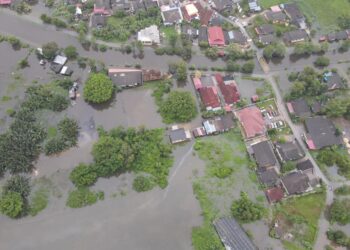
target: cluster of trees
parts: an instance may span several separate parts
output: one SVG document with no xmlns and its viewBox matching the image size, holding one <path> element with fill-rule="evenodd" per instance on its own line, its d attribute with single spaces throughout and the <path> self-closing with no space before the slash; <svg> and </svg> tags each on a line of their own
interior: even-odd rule
<svg viewBox="0 0 350 250">
<path fill-rule="evenodd" d="M 305 96 L 319 96 L 323 94 L 327 89 L 327 87 L 322 81 L 322 76 L 317 73 L 314 69 L 310 67 L 306 67 L 302 72 L 294 73 L 289 76 L 289 80 L 290 80 L 294 82 L 291 88 L 290 92 L 286 98 L 287 99 L 296 99 Z"/>
<path fill-rule="evenodd" d="M 301 43 L 297 44 L 294 48 L 293 54 L 299 56 L 308 56 L 312 54 L 324 53 L 328 51 L 329 45 L 327 42 L 325 42 L 319 45 L 314 44 L 310 42 L 304 42 L 306 43 Z"/>
<path fill-rule="evenodd" d="M 346 247 L 350 247 L 350 239 L 343 231 L 337 230 L 331 230 L 327 231 L 327 238 L 331 241 L 338 245 Z"/>
<path fill-rule="evenodd" d="M 169 72 L 174 75 L 177 80 L 182 82 L 187 80 L 187 65 L 185 61 L 180 61 L 176 63 L 170 63 L 169 66 Z"/>
<path fill-rule="evenodd" d="M 11 44 L 11 45 L 14 50 L 18 50 L 22 48 L 29 46 L 23 43 L 17 38 L 13 36 L 6 36 L 0 35 L 0 43 L 6 41 Z"/>
<path fill-rule="evenodd" d="M 102 73 L 92 73 L 89 77 L 85 84 L 83 91 L 83 96 L 85 100 L 85 101 L 97 104 L 100 104 L 108 101 L 112 98 L 115 88 L 115 87 L 112 82 L 108 76 Z"/>
<path fill-rule="evenodd" d="M 71 59 L 76 59 L 78 55 L 78 53 L 76 47 L 72 46 L 68 46 L 64 49 L 64 54 L 68 57 L 66 58 L 73 60 Z"/>
<path fill-rule="evenodd" d="M 171 151 L 169 146 L 163 143 L 163 131 L 158 129 L 152 130 L 147 130 L 143 128 L 137 130 L 132 128 L 128 129 L 124 129 L 119 127 L 108 132 L 99 128 L 99 140 L 94 144 L 92 152 L 94 163 L 90 165 L 80 164 L 71 172 L 70 177 L 71 181 L 79 188 L 90 186 L 94 184 L 98 177 L 107 177 L 125 172 L 126 171 L 144 172 L 150 174 L 149 181 L 158 185 L 163 188 L 167 186 L 167 177 L 169 169 L 172 164 Z M 142 180 L 137 180 L 142 177 L 136 179 L 139 183 L 134 185 L 147 186 L 149 185 Z"/>
<path fill-rule="evenodd" d="M 57 43 L 53 42 L 49 42 L 43 45 L 42 44 L 42 49 L 43 55 L 46 59 L 51 60 L 54 58 L 57 53 L 59 49 Z"/>
<path fill-rule="evenodd" d="M 162 18 L 161 17 L 159 8 L 155 7 L 149 9 L 146 11 L 140 10 L 134 15 L 128 15 L 124 12 L 116 12 L 112 18 L 116 20 L 114 21 L 108 22 L 107 26 L 103 28 L 99 29 L 94 29 L 93 32 L 94 36 L 102 39 L 108 41 L 114 40 L 121 41 L 126 41 L 131 35 L 144 28 L 154 24 L 160 26 L 162 22 Z"/>
<path fill-rule="evenodd" d="M 273 43 L 275 44 L 271 44 L 265 47 L 263 51 L 263 56 L 264 54 L 265 59 L 269 60 L 273 58 L 282 58 L 285 56 L 286 50 L 284 45 L 280 43 Z"/>
<path fill-rule="evenodd" d="M 343 41 L 338 50 L 339 50 L 339 52 L 343 53 L 349 51 L 350 47 L 350 40 L 345 40 L 347 41 Z"/>
<path fill-rule="evenodd" d="M 350 159 L 347 153 L 336 148 L 327 148 L 320 151 L 316 159 L 328 166 L 338 165 L 338 173 L 341 175 L 348 177 L 350 176 Z"/>
<path fill-rule="evenodd" d="M 103 200 L 104 198 L 104 194 L 102 191 L 96 192 L 91 191 L 87 188 L 79 188 L 75 190 L 74 190 L 69 193 L 68 198 L 66 204 L 68 207 L 75 208 L 80 208 L 86 206 L 91 205 L 95 203 L 99 200 Z"/>
<path fill-rule="evenodd" d="M 50 155 L 58 153 L 62 151 L 71 147 L 76 146 L 78 140 L 79 130 L 79 126 L 77 121 L 66 117 L 59 122 L 57 126 L 58 128 L 58 134 L 54 137 L 50 139 L 46 142 L 44 150 L 46 154 L 46 155 Z"/>
<path fill-rule="evenodd" d="M 326 105 L 324 109 L 325 112 L 327 116 L 335 118 L 336 117 L 344 117 L 348 119 L 350 116 L 350 101 L 348 98 L 344 98 L 340 96 L 329 100 Z"/>
<path fill-rule="evenodd" d="M 68 26 L 68 24 L 64 21 L 60 19 L 55 17 L 51 17 L 45 14 L 42 14 L 40 17 L 43 22 L 44 23 L 48 24 L 52 24 L 56 26 L 58 28 L 67 28 Z"/>
<path fill-rule="evenodd" d="M 145 192 L 151 190 L 154 186 L 154 181 L 153 183 L 152 178 L 144 176 L 141 175 L 136 177 L 133 182 L 133 189 L 138 192 Z"/>
<path fill-rule="evenodd" d="M 329 217 L 331 221 L 332 222 L 336 222 L 340 224 L 341 225 L 345 225 L 349 223 L 350 223 L 350 215 L 349 211 L 350 207 L 350 199 L 343 199 L 341 200 L 335 200 L 332 204 L 329 209 Z"/>
<path fill-rule="evenodd" d="M 185 60 L 190 60 L 192 56 L 192 41 L 185 35 L 178 36 L 177 33 L 175 33 L 170 35 L 167 39 L 168 39 L 168 43 L 169 45 L 165 47 L 159 47 L 155 49 L 155 53 L 158 55 L 165 55 L 163 54 L 170 55 L 176 55 L 180 56 Z"/>
<path fill-rule="evenodd" d="M 251 201 L 248 196 L 245 192 L 241 192 L 239 200 L 234 201 L 231 207 L 231 211 L 233 216 L 241 222 L 243 223 L 247 223 L 259 220 L 263 217 L 264 211 L 265 210 L 262 206 Z"/>
<path fill-rule="evenodd" d="M 342 15 L 338 17 L 338 26 L 342 29 L 350 29 L 350 15 Z"/>
<path fill-rule="evenodd" d="M 3 188 L 3 192 L 0 201 L 0 212 L 7 216 L 12 218 L 16 218 L 24 215 L 28 212 L 29 208 L 27 199 L 30 193 L 30 187 L 29 178 L 25 177 L 21 175 L 15 175 L 8 179 Z"/>
<path fill-rule="evenodd" d="M 315 66 L 320 67 L 325 67 L 329 65 L 330 63 L 330 59 L 327 57 L 323 56 L 319 56 L 315 61 L 315 63 L 314 61 Z"/>
<path fill-rule="evenodd" d="M 163 100 L 160 106 L 159 111 L 165 123 L 177 123 L 188 122 L 195 118 L 198 112 L 194 98 L 190 92 L 180 91 L 172 91 L 165 100 Z"/>
</svg>

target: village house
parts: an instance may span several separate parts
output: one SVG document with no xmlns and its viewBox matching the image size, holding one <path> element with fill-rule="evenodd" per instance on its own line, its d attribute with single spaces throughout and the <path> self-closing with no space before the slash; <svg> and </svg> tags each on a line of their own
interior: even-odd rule
<svg viewBox="0 0 350 250">
<path fill-rule="evenodd" d="M 270 35 L 261 35 L 258 37 L 258 41 L 262 44 L 264 45 L 268 45 L 274 43 L 276 41 L 276 37 L 272 34 L 268 34 Z"/>
<path fill-rule="evenodd" d="M 183 24 L 181 28 L 181 31 L 182 35 L 185 35 L 187 39 L 192 40 L 193 42 L 193 40 L 198 38 L 199 34 L 199 30 L 197 29 L 196 29 L 189 24 Z"/>
<path fill-rule="evenodd" d="M 300 171 L 294 171 L 296 172 L 291 172 L 281 178 L 281 186 L 284 190 L 287 195 L 298 195 L 302 194 L 306 192 L 312 191 L 312 188 L 309 182 L 309 180 L 308 176 Z"/>
<path fill-rule="evenodd" d="M 198 11 L 201 25 L 205 26 L 209 26 L 208 25 L 211 19 L 213 14 L 213 10 L 209 8 L 205 8 L 199 3 L 201 2 L 195 2 L 194 4 L 196 7 Z"/>
<path fill-rule="evenodd" d="M 301 29 L 305 29 L 307 28 L 306 24 L 306 20 L 304 16 L 300 10 L 296 3 L 290 3 L 286 4 L 282 4 L 284 11 L 291 21 L 291 23 L 295 25 Z"/>
<path fill-rule="evenodd" d="M 281 201 L 284 197 L 284 193 L 283 189 L 277 186 L 278 187 L 273 187 L 266 190 L 265 193 L 267 199 L 269 203 L 275 203 Z"/>
<path fill-rule="evenodd" d="M 203 42 L 208 43 L 208 32 L 207 27 L 203 26 L 202 25 L 199 29 L 198 41 L 199 43 Z"/>
<path fill-rule="evenodd" d="M 257 172 L 257 173 L 260 183 L 266 187 L 271 187 L 275 186 L 279 179 L 278 173 L 276 172 L 275 168 L 270 168 L 266 169 L 259 169 Z"/>
<path fill-rule="evenodd" d="M 259 168 L 263 170 L 267 169 L 268 168 L 275 167 L 277 164 L 277 160 L 274 153 L 272 145 L 270 141 L 262 141 L 255 144 L 251 145 L 251 148 L 253 156 L 257 163 L 258 167 Z"/>
<path fill-rule="evenodd" d="M 333 72 L 332 71 L 328 72 L 325 72 L 323 75 L 323 79 L 327 86 L 328 90 L 329 91 L 338 89 L 343 88 L 344 88 L 344 81 L 341 77 L 337 72 Z"/>
<path fill-rule="evenodd" d="M 91 24 L 93 28 L 100 28 L 105 27 L 107 22 L 107 18 L 106 15 L 96 14 L 92 14 L 91 19 Z"/>
<path fill-rule="evenodd" d="M 188 141 L 191 140 L 191 133 L 183 128 L 179 128 L 180 127 L 176 126 L 177 125 L 173 126 L 169 133 L 169 137 L 172 144 L 175 144 Z"/>
<path fill-rule="evenodd" d="M 10 6 L 12 2 L 12 0 L 0 0 L 0 6 Z"/>
<path fill-rule="evenodd" d="M 227 115 L 217 117 L 210 119 L 206 120 L 203 122 L 203 126 L 206 132 L 206 135 L 212 135 L 226 132 L 232 129 L 234 126 L 233 118 L 231 114 L 225 114 Z"/>
<path fill-rule="evenodd" d="M 346 40 L 350 39 L 350 30 L 343 30 L 341 31 L 329 33 L 326 37 L 327 41 L 330 42 L 345 40 Z"/>
<path fill-rule="evenodd" d="M 163 23 L 165 26 L 169 26 L 177 24 L 181 24 L 183 20 L 183 18 L 181 10 L 179 7 L 175 6 L 172 7 L 168 5 L 165 5 L 161 6 L 161 14 L 163 21 Z"/>
<path fill-rule="evenodd" d="M 261 8 L 257 1 L 258 0 L 248 0 L 248 5 L 251 13 L 252 12 L 260 12 L 261 10 Z"/>
<path fill-rule="evenodd" d="M 255 250 L 257 249 L 254 245 L 250 239 L 238 223 L 232 218 L 221 218 L 219 219 L 214 221 L 214 226 L 226 250 Z"/>
<path fill-rule="evenodd" d="M 325 147 L 336 145 L 342 145 L 342 138 L 341 134 L 337 132 L 336 128 L 331 120 L 325 117 L 319 116 L 308 118 L 305 121 L 306 133 L 304 136 L 306 144 L 310 150 L 316 150 L 321 149 Z"/>
<path fill-rule="evenodd" d="M 141 69 L 121 68 L 110 68 L 108 71 L 108 75 L 116 86 L 122 88 L 129 87 L 133 87 L 141 85 L 143 85 L 143 74 Z"/>
<path fill-rule="evenodd" d="M 267 11 L 264 15 L 264 16 L 268 22 L 269 21 L 275 24 L 287 24 L 288 22 L 287 16 L 281 10 L 279 11 Z"/>
<path fill-rule="evenodd" d="M 233 1 L 231 0 L 212 0 L 212 2 L 211 7 L 220 13 L 224 12 L 225 10 L 232 9 L 233 7 Z"/>
<path fill-rule="evenodd" d="M 110 16 L 112 13 L 111 4 L 110 0 L 96 0 L 94 5 L 93 14 L 96 15 L 105 15 Z"/>
<path fill-rule="evenodd" d="M 158 28 L 156 25 L 152 25 L 148 27 L 139 31 L 138 32 L 137 38 L 142 44 L 147 45 L 159 45 L 160 43 L 160 36 Z"/>
<path fill-rule="evenodd" d="M 255 29 L 255 33 L 256 31 L 257 35 L 265 35 L 274 34 L 275 32 L 273 25 L 269 24 L 264 24 L 259 26 L 258 25 Z"/>
<path fill-rule="evenodd" d="M 311 111 L 309 106 L 305 99 L 301 98 L 294 100 L 286 103 L 288 111 L 291 115 L 293 115 L 298 118 L 303 118 L 310 117 L 311 115 Z"/>
<path fill-rule="evenodd" d="M 197 8 L 192 2 L 181 7 L 183 17 L 187 22 L 191 22 L 193 20 L 198 20 L 200 19 L 199 12 Z"/>
<path fill-rule="evenodd" d="M 258 136 L 265 135 L 266 131 L 266 129 L 264 119 L 261 113 L 260 109 L 255 106 L 249 106 L 251 107 L 247 107 L 235 112 L 235 114 L 241 125 L 245 139 L 250 139 Z"/>
<path fill-rule="evenodd" d="M 225 40 L 223 31 L 221 27 L 217 26 L 213 26 L 208 28 L 208 42 L 211 47 L 220 47 L 225 46 Z"/>
<path fill-rule="evenodd" d="M 287 44 L 293 44 L 306 41 L 309 39 L 308 35 L 306 31 L 302 29 L 297 29 L 299 30 L 295 30 L 284 33 L 283 37 L 283 41 Z"/>
<path fill-rule="evenodd" d="M 310 174 L 314 174 L 314 167 L 312 163 L 308 158 L 307 160 L 297 163 L 296 168 L 300 171 L 301 171 L 306 174 L 308 175 Z"/>
<path fill-rule="evenodd" d="M 241 31 L 237 30 L 233 30 L 231 31 L 225 31 L 224 34 L 225 40 L 225 44 L 227 45 L 231 43 L 235 43 L 239 45 L 244 48 L 248 47 L 249 45 L 246 37 Z"/>
<path fill-rule="evenodd" d="M 205 128 L 203 127 L 200 127 L 196 128 L 192 131 L 193 135 L 195 138 L 202 137 L 207 135 L 206 132 Z"/>
<path fill-rule="evenodd" d="M 120 11 L 129 12 L 133 12 L 133 9 L 132 2 L 128 0 L 112 0 L 111 3 L 113 11 Z"/>
<path fill-rule="evenodd" d="M 220 102 L 217 92 L 216 88 L 213 86 L 209 86 L 211 87 L 202 87 L 198 89 L 199 94 L 201 98 L 203 104 L 207 111 L 216 111 L 221 109 L 221 105 Z"/>
<path fill-rule="evenodd" d="M 143 79 L 144 83 L 145 82 L 153 81 L 162 80 L 164 77 L 161 71 L 152 69 L 142 69 Z"/>
<path fill-rule="evenodd" d="M 221 93 L 223 95 L 225 102 L 226 105 L 231 106 L 232 106 L 240 100 L 240 95 L 238 91 L 236 82 L 234 81 L 233 77 L 225 78 L 220 74 L 216 74 L 215 77 L 217 83 Z"/>
<path fill-rule="evenodd" d="M 295 161 L 301 159 L 305 156 L 305 153 L 301 147 L 301 146 L 297 140 L 295 138 L 294 140 L 283 143 L 277 142 L 275 145 L 276 153 L 280 161 L 280 162 L 284 163 L 288 161 Z"/>
</svg>

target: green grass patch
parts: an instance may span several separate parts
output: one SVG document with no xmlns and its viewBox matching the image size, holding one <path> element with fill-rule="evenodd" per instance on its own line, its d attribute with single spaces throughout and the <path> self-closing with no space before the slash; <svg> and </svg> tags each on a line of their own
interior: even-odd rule
<svg viewBox="0 0 350 250">
<path fill-rule="evenodd" d="M 52 138 L 56 136 L 57 135 L 57 131 L 56 127 L 48 127 L 47 136 L 48 138 Z"/>
<path fill-rule="evenodd" d="M 164 26 L 162 27 L 161 27 L 160 31 L 162 34 L 163 32 L 166 39 L 167 39 L 173 35 L 177 35 L 177 33 L 174 27 L 172 26 Z"/>
<path fill-rule="evenodd" d="M 319 191 L 321 192 L 300 197 L 294 197 L 289 199 L 282 203 L 275 206 L 274 213 L 274 217 L 279 223 L 279 227 L 283 230 L 284 234 L 290 233 L 294 236 L 292 242 L 283 242 L 287 249 L 311 249 L 315 241 L 317 235 L 318 221 L 320 216 L 324 209 L 325 205 L 325 199 L 326 195 L 324 191 Z"/>
<path fill-rule="evenodd" d="M 9 96 L 5 96 L 7 95 L 3 96 L 2 95 L 1 102 L 7 102 L 11 100 L 12 98 Z"/>
<path fill-rule="evenodd" d="M 42 187 L 35 192 L 30 202 L 30 207 L 29 211 L 30 215 L 34 216 L 38 214 L 38 213 L 46 208 L 48 203 L 49 197 L 49 190 L 45 188 Z"/>
</svg>

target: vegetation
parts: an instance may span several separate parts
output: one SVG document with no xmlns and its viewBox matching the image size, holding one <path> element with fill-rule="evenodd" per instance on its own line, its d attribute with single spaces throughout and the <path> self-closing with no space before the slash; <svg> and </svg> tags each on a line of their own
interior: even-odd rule
<svg viewBox="0 0 350 250">
<path fill-rule="evenodd" d="M 77 188 L 81 187 L 90 186 L 94 184 L 96 182 L 97 178 L 98 177 L 94 167 L 83 163 L 80 163 L 77 167 L 76 166 L 70 174 L 70 179 Z"/>
<path fill-rule="evenodd" d="M 78 55 L 77 49 L 73 46 L 67 46 L 64 50 L 64 54 L 66 55 L 68 59 L 76 59 Z"/>
<path fill-rule="evenodd" d="M 5 194 L 1 197 L 0 204 L 0 212 L 12 218 L 16 218 L 16 217 L 20 216 L 23 211 L 24 207 L 24 204 L 23 199 L 20 194 L 16 192 L 10 191 Z"/>
<path fill-rule="evenodd" d="M 84 99 L 89 102 L 98 104 L 106 102 L 112 98 L 113 94 L 115 88 L 111 80 L 105 75 L 101 73 L 92 73 L 89 77 L 85 84 L 83 92 Z"/>
<path fill-rule="evenodd" d="M 79 188 L 75 190 L 74 190 L 69 193 L 66 205 L 72 208 L 80 208 L 86 206 L 91 205 L 97 202 L 99 197 L 99 195 L 97 192 L 93 192 L 91 191 L 87 188 Z"/>
<path fill-rule="evenodd" d="M 239 59 L 248 60 L 250 60 L 254 58 L 254 51 L 250 50 L 243 50 L 236 44 L 229 44 L 225 49 L 225 54 L 227 59 L 230 60 L 235 61 Z"/>
<path fill-rule="evenodd" d="M 286 50 L 283 44 L 279 43 L 275 44 L 272 44 L 265 47 L 263 51 L 263 54 L 266 59 L 269 60 L 273 58 L 282 58 L 285 56 Z"/>
<path fill-rule="evenodd" d="M 29 214 L 33 216 L 37 215 L 40 211 L 44 210 L 47 206 L 49 197 L 49 193 L 47 189 L 45 188 L 41 188 L 34 192 L 34 193 L 31 199 L 31 201 L 29 205 Z"/>
<path fill-rule="evenodd" d="M 314 61 L 315 66 L 320 67 L 325 67 L 329 65 L 330 64 L 330 60 L 329 58 L 324 56 L 321 56 L 317 58 L 315 62 Z"/>
<path fill-rule="evenodd" d="M 335 200 L 332 204 L 329 209 L 329 217 L 331 222 L 336 222 L 340 224 L 341 225 L 345 225 L 349 223 L 350 223 L 350 215 L 349 211 L 350 207 L 350 199 L 345 199 L 341 200 Z"/>
<path fill-rule="evenodd" d="M 150 177 L 140 176 L 138 176 L 134 179 L 133 184 L 133 189 L 138 192 L 143 192 L 151 190 L 153 187 L 154 186 L 152 181 Z"/>
<path fill-rule="evenodd" d="M 56 56 L 56 52 L 57 53 L 59 48 L 58 47 L 57 43 L 53 42 L 50 42 L 43 45 L 42 46 L 42 50 L 43 56 L 47 59 L 51 60 L 52 59 Z"/>
<path fill-rule="evenodd" d="M 162 116 L 165 123 L 188 122 L 195 118 L 198 112 L 196 106 L 195 100 L 190 92 L 178 91 L 172 91 L 168 96 L 162 103 L 159 110 Z"/>
<path fill-rule="evenodd" d="M 26 177 L 21 175 L 15 175 L 8 179 L 3 187 L 3 193 L 6 194 L 10 192 L 14 192 L 20 194 L 23 199 L 25 200 L 28 196 L 30 193 L 30 189 L 29 178 Z"/>
<path fill-rule="evenodd" d="M 290 161 L 286 162 L 283 164 L 281 169 L 282 173 L 286 173 L 291 171 L 295 169 L 296 168 L 296 164 L 294 162 Z"/>
<path fill-rule="evenodd" d="M 341 175 L 345 176 L 346 178 L 350 178 L 350 158 L 346 151 L 341 150 L 336 147 L 332 147 L 334 148 L 328 148 L 321 150 L 317 156 L 317 160 L 321 163 L 325 164 L 326 166 L 330 166 L 337 165 L 338 167 L 338 173 Z"/>
<path fill-rule="evenodd" d="M 337 195 L 350 195 L 350 186 L 344 185 L 340 187 L 339 187 L 334 190 L 334 193 Z"/>
<path fill-rule="evenodd" d="M 348 247 L 350 246 L 350 239 L 343 231 L 337 230 L 330 230 L 328 231 L 327 232 L 327 237 L 328 239 L 336 244 L 341 246 Z"/>
<path fill-rule="evenodd" d="M 241 68 L 241 72 L 245 74 L 249 74 L 253 73 L 255 66 L 255 65 L 254 61 L 248 61 L 247 63 L 243 64 Z"/>
<path fill-rule="evenodd" d="M 245 192 L 241 192 L 240 197 L 240 199 L 233 202 L 231 209 L 233 217 L 234 217 L 238 220 L 243 223 L 247 223 L 262 219 L 262 217 L 264 212 L 264 208 L 260 205 L 252 202 L 249 198 L 247 194 Z"/>
</svg>

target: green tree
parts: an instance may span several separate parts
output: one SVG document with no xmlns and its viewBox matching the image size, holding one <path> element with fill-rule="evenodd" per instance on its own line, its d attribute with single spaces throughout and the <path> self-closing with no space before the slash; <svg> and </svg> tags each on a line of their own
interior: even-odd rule
<svg viewBox="0 0 350 250">
<path fill-rule="evenodd" d="M 75 190 L 74 190 L 69 193 L 66 205 L 72 208 L 80 208 L 86 206 L 91 205 L 97 202 L 98 198 L 98 193 L 90 191 L 88 188 L 79 188 Z"/>
<path fill-rule="evenodd" d="M 26 199 L 30 193 L 30 187 L 29 178 L 26 177 L 21 175 L 15 175 L 6 181 L 6 182 L 3 188 L 4 195 L 10 192 L 15 192 L 19 194 L 20 194 L 23 199 Z"/>
<path fill-rule="evenodd" d="M 49 43 L 44 44 L 42 47 L 43 56 L 48 59 L 50 60 L 54 58 L 59 48 L 58 47 L 57 43 L 53 42 L 49 42 Z"/>
<path fill-rule="evenodd" d="M 181 122 L 188 122 L 194 118 L 195 118 L 197 114 L 197 110 L 195 101 L 193 97 L 190 92 L 178 91 L 172 91 L 169 95 L 167 99 L 162 103 L 160 109 L 160 113 L 166 123 Z"/>
<path fill-rule="evenodd" d="M 17 217 L 22 213 L 24 206 L 24 204 L 23 199 L 19 193 L 11 191 L 10 191 L 5 194 L 2 197 L 0 201 L 0 212 L 12 218 L 16 218 Z"/>
<path fill-rule="evenodd" d="M 314 63 L 316 65 L 314 66 L 321 67 L 325 67 L 329 65 L 330 63 L 330 59 L 324 56 L 321 56 L 317 58 Z"/>
<path fill-rule="evenodd" d="M 78 53 L 76 47 L 72 46 L 67 46 L 64 50 L 64 54 L 66 55 L 68 59 L 76 59 L 78 55 Z"/>
<path fill-rule="evenodd" d="M 344 246 L 350 246 L 350 240 L 344 232 L 339 230 L 331 230 L 327 231 L 327 238 L 333 242 L 339 245 Z"/>
<path fill-rule="evenodd" d="M 349 223 L 350 221 L 350 215 L 349 211 L 350 207 L 350 199 L 345 199 L 341 200 L 335 200 L 330 207 L 329 212 L 330 219 L 332 222 L 336 222 L 340 224 L 341 225 L 345 225 Z"/>
<path fill-rule="evenodd" d="M 325 111 L 328 117 L 341 117 L 347 113 L 349 105 L 350 104 L 348 100 L 340 98 L 334 98 L 330 100 L 327 103 L 325 107 Z"/>
<path fill-rule="evenodd" d="M 218 48 L 214 47 L 210 48 L 207 48 L 205 51 L 205 56 L 213 60 L 216 60 L 218 57 L 218 52 L 219 54 Z"/>
<path fill-rule="evenodd" d="M 242 65 L 241 70 L 242 73 L 249 74 L 253 73 L 255 66 L 255 65 L 254 61 L 250 61 Z"/>
<path fill-rule="evenodd" d="M 91 73 L 84 87 L 83 94 L 85 100 L 89 102 L 98 104 L 103 103 L 111 99 L 113 95 L 114 90 L 114 86 L 111 80 L 105 75 L 101 73 Z"/>
<path fill-rule="evenodd" d="M 265 47 L 263 51 L 263 54 L 266 59 L 269 60 L 273 58 L 283 58 L 285 55 L 286 50 L 283 44 L 279 43 L 275 44 L 272 44 Z"/>
<path fill-rule="evenodd" d="M 142 176 L 138 176 L 134 179 L 133 184 L 133 189 L 138 192 L 143 192 L 151 190 L 153 187 L 154 186 L 151 179 L 148 177 Z"/>
<path fill-rule="evenodd" d="M 262 218 L 264 212 L 264 208 L 261 206 L 252 202 L 253 201 L 249 200 L 248 196 L 245 192 L 241 192 L 239 200 L 234 201 L 231 207 L 231 210 L 233 217 L 244 223 L 252 222 L 258 220 Z"/>
<path fill-rule="evenodd" d="M 176 77 L 178 81 L 186 81 L 187 77 L 187 66 L 186 62 L 182 61 L 180 62 L 178 62 L 176 66 Z"/>
<path fill-rule="evenodd" d="M 82 163 L 80 163 L 77 167 L 76 166 L 70 174 L 70 179 L 76 187 L 79 187 L 90 186 L 95 183 L 97 179 L 97 175 L 94 168 L 92 166 Z"/>
</svg>

